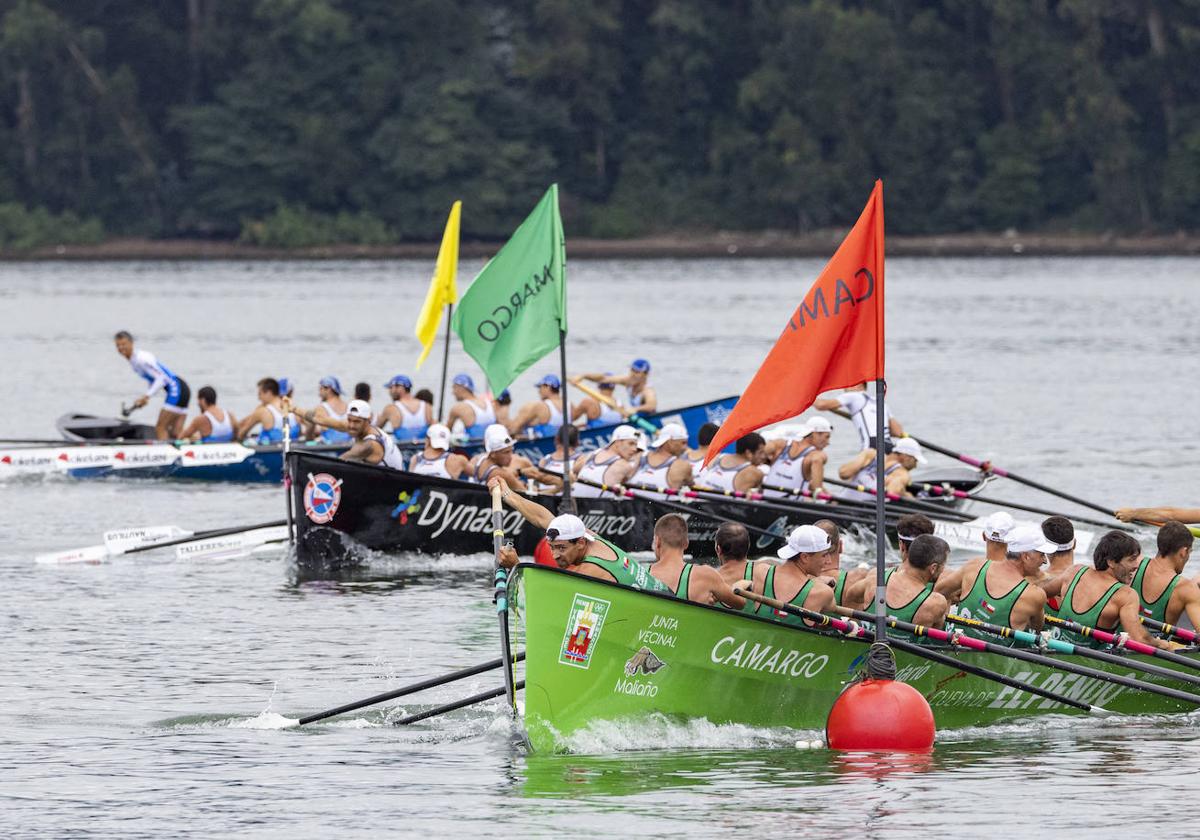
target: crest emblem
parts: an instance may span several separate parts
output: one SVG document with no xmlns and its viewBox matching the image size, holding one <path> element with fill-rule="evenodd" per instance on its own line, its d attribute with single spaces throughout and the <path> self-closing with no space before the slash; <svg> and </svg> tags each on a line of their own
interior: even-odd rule
<svg viewBox="0 0 1200 840">
<path fill-rule="evenodd" d="M 333 519 L 340 505 L 342 480 L 325 473 L 309 474 L 303 497 L 305 513 L 310 520 L 316 524 L 325 524 Z"/>
<path fill-rule="evenodd" d="M 560 664 L 586 669 L 590 666 L 590 661 L 603 626 L 610 605 L 609 601 L 576 594 L 571 606 L 558 660 Z"/>
</svg>

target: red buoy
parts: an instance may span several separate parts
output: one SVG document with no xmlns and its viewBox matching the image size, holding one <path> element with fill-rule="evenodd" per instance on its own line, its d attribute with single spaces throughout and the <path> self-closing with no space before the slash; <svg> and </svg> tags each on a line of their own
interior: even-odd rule
<svg viewBox="0 0 1200 840">
<path fill-rule="evenodd" d="M 888 751 L 917 752 L 931 750 L 935 735 L 935 724 L 931 709 L 925 698 L 912 686 L 899 681 L 866 679 L 849 687 L 836 700 L 827 719 L 826 734 L 829 747 L 836 750 L 855 751 Z"/>
</svg>

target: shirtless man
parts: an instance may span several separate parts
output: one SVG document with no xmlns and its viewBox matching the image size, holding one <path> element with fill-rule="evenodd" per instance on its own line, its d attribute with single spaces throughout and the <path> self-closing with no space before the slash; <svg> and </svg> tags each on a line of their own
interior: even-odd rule
<svg viewBox="0 0 1200 840">
<path fill-rule="evenodd" d="M 500 476 L 512 489 L 523 492 L 527 489 L 521 477 L 537 478 L 540 474 L 529 459 L 514 452 L 514 442 L 505 427 L 499 424 L 492 424 L 484 430 L 484 452 L 478 455 L 472 460 L 470 474 L 472 479 L 480 483 L 486 483 L 492 475 Z"/>
<path fill-rule="evenodd" d="M 800 493 L 810 490 L 814 497 L 824 490 L 824 472 L 828 457 L 825 451 L 830 442 L 832 425 L 822 417 L 813 417 L 801 429 L 797 437 L 784 441 L 784 446 L 772 463 L 763 483 L 768 489 L 764 489 L 764 495 L 775 498 L 787 497 L 795 494 L 768 488 L 776 487 Z"/>
<path fill-rule="evenodd" d="M 762 436 L 752 431 L 736 441 L 734 454 L 717 455 L 695 478 L 696 486 L 710 487 L 725 492 L 748 492 L 760 486 L 764 479 L 763 472 L 757 467 L 765 462 L 766 444 Z"/>
<path fill-rule="evenodd" d="M 884 480 L 885 492 L 899 496 L 913 498 L 907 487 L 911 481 L 911 473 L 918 465 L 927 463 L 919 444 L 913 438 L 901 438 L 893 444 L 891 453 L 886 455 L 884 462 Z M 876 454 L 874 449 L 865 449 L 850 461 L 840 467 L 838 473 L 841 480 L 872 488 L 876 487 L 875 460 Z M 847 492 L 849 497 L 859 499 L 874 499 L 872 494 L 852 490 Z"/>
<path fill-rule="evenodd" d="M 260 380 L 257 384 L 257 394 L 260 404 L 238 423 L 236 433 L 236 440 L 244 440 L 257 425 L 260 429 L 258 444 L 263 445 L 283 442 L 284 407 L 279 395 L 279 386 L 276 380 L 268 377 Z M 294 416 L 289 414 L 290 436 L 293 441 L 298 441 L 301 429 Z"/>
<path fill-rule="evenodd" d="M 628 374 L 619 376 L 597 373 L 583 374 L 583 378 L 596 383 L 619 385 L 625 386 L 627 394 L 626 404 L 620 408 L 622 415 L 626 418 L 634 414 L 651 414 L 657 410 L 657 398 L 655 390 L 647 384 L 651 366 L 647 359 L 639 358 L 632 361 Z"/>
<path fill-rule="evenodd" d="M 815 401 L 814 406 L 817 410 L 830 411 L 840 410 L 849 415 L 858 433 L 860 441 L 860 449 L 874 449 L 877 427 L 876 400 L 873 383 L 864 383 L 844 389 L 842 394 L 835 398 L 820 398 Z M 885 402 L 885 453 L 891 453 L 893 440 L 904 436 L 904 429 L 897 419 L 891 416 L 890 410 Z"/>
<path fill-rule="evenodd" d="M 1018 630 L 1040 631 L 1043 626 L 1047 592 L 1027 579 L 1047 562 L 1047 553 L 1056 547 L 1044 537 L 1038 526 L 1016 526 L 1006 536 L 1006 549 L 1004 559 L 999 561 L 984 559 L 970 561 L 963 568 L 961 593 L 958 610 L 959 615 Z M 995 641 L 992 637 L 969 628 L 963 630 L 970 635 Z"/>
<path fill-rule="evenodd" d="M 370 406 L 366 401 L 356 399 L 347 404 L 345 420 L 352 443 L 349 449 L 338 457 L 343 460 L 383 466 L 398 470 L 405 469 L 405 461 L 393 438 L 370 424 L 372 412 Z"/>
<path fill-rule="evenodd" d="M 425 445 L 422 451 L 413 455 L 407 468 L 413 473 L 449 479 L 462 479 L 470 467 L 467 457 L 461 454 L 450 452 L 451 433 L 448 427 L 442 424 L 432 424 L 427 428 Z"/>
<path fill-rule="evenodd" d="M 116 350 L 128 360 L 132 370 L 149 384 L 147 391 L 133 402 L 132 408 L 142 408 L 160 389 L 165 393 L 165 399 L 157 419 L 155 430 L 157 440 L 166 440 L 178 438 L 185 423 L 190 396 L 190 390 L 185 380 L 175 374 L 147 350 L 134 350 L 134 340 L 130 333 L 123 330 L 114 335 Z"/>
<path fill-rule="evenodd" d="M 561 393 L 561 380 L 553 374 L 547 374 L 535 383 L 538 393 L 538 399 L 522 406 L 514 418 L 505 424 L 511 434 L 518 437 L 528 432 L 529 437 L 548 437 L 554 435 L 564 423 L 564 408 Z"/>
<path fill-rule="evenodd" d="M 777 565 L 755 564 L 753 581 L 742 581 L 751 587 L 748 591 L 818 612 L 834 607 L 834 593 L 832 588 L 821 583 L 821 575 L 825 569 L 827 556 L 832 546 L 829 535 L 816 525 L 800 525 L 790 533 L 786 544 L 776 552 L 784 562 Z M 755 614 L 793 625 L 805 623 L 804 619 L 790 613 L 779 615 L 773 607 L 759 603 Z"/>
<path fill-rule="evenodd" d="M 582 423 L 587 428 L 595 428 L 605 426 L 622 424 L 625 418 L 619 403 L 614 407 L 585 395 L 572 409 L 572 423 L 578 424 Z M 600 392 L 616 402 L 613 396 L 616 387 L 613 382 L 601 381 L 597 386 Z M 612 373 L 604 373 L 604 377 L 611 377 Z"/>
<path fill-rule="evenodd" d="M 197 398 L 201 412 L 182 432 L 183 439 L 208 443 L 227 442 L 233 441 L 237 421 L 232 414 L 220 408 L 217 404 L 217 396 L 213 386 L 204 386 L 198 391 Z"/>
<path fill-rule="evenodd" d="M 745 599 L 734 594 L 729 585 L 717 571 L 710 566 L 684 562 L 684 554 L 688 546 L 687 522 L 682 516 L 672 513 L 664 515 L 656 522 L 652 544 L 655 560 L 649 570 L 651 574 L 670 589 L 678 598 L 711 605 L 720 604 L 740 611 L 745 604 Z"/>
<path fill-rule="evenodd" d="M 667 489 L 679 489 L 692 483 L 692 466 L 686 459 L 681 457 L 687 450 L 688 432 L 681 424 L 669 423 L 663 426 L 652 442 L 650 451 L 640 457 L 636 471 L 628 480 L 630 484 L 652 487 L 660 491 Z"/>
<path fill-rule="evenodd" d="M 1189 560 L 1195 537 L 1185 525 L 1176 521 L 1168 521 L 1161 526 L 1157 534 L 1157 553 L 1155 557 L 1142 559 L 1131 582 L 1132 587 L 1139 597 L 1143 615 L 1156 621 L 1175 625 L 1185 612 L 1193 628 L 1200 629 L 1200 590 L 1195 582 L 1184 578 L 1182 573 Z"/>
<path fill-rule="evenodd" d="M 637 431 L 630 425 L 622 425 L 615 428 L 608 445 L 576 461 L 574 468 L 575 483 L 572 488 L 576 496 L 582 498 L 594 498 L 607 494 L 594 484 L 613 486 L 624 484 L 636 469 L 637 443 Z"/>
<path fill-rule="evenodd" d="M 385 406 L 379 416 L 380 427 L 390 426 L 396 440 L 405 442 L 419 440 L 433 423 L 432 406 L 416 398 L 412 393 L 413 383 L 407 375 L 397 374 L 390 378 L 385 385 L 388 389 L 391 402 Z"/>
<path fill-rule="evenodd" d="M 486 428 L 490 425 L 497 423 L 496 413 L 491 400 L 476 396 L 472 378 L 466 374 L 457 374 L 452 381 L 452 394 L 457 401 L 451 408 L 445 424 L 453 430 L 457 421 L 461 424 L 468 438 L 475 439 L 483 437 Z"/>
<path fill-rule="evenodd" d="M 1042 584 L 1048 595 L 1061 595 L 1058 614 L 1060 618 L 1109 632 L 1124 631 L 1131 639 L 1165 650 L 1172 649 L 1171 643 L 1150 635 L 1139 619 L 1142 605 L 1138 595 L 1130 585 L 1142 562 L 1141 545 L 1130 534 L 1111 530 L 1100 538 L 1093 551 L 1093 568 L 1077 564 L 1052 581 Z M 1092 637 L 1065 630 L 1061 634 L 1066 640 L 1079 645 L 1094 647 L 1105 646 Z"/>
</svg>

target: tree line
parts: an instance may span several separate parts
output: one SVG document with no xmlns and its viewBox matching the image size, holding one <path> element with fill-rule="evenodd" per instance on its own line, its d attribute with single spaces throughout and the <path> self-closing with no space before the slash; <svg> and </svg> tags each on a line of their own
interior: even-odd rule
<svg viewBox="0 0 1200 840">
<path fill-rule="evenodd" d="M 885 179 L 889 231 L 908 233 L 1006 230 L 1158 232 L 1192 228 L 1200 205 L 1200 0 L 387 0 L 0 0 L 0 248 L 119 235 L 219 237 L 281 246 L 437 238 L 452 200 L 464 199 L 463 235 L 489 239 L 508 235 L 552 180 L 560 184 L 568 234 L 623 237 L 717 229 L 775 229 L 799 233 L 853 222 L 876 177 Z"/>
</svg>

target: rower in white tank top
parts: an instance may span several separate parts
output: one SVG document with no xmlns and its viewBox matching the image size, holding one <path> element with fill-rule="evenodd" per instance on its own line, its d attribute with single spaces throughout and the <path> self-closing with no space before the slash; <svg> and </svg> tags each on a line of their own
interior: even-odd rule
<svg viewBox="0 0 1200 840">
<path fill-rule="evenodd" d="M 450 452 L 445 452 L 433 459 L 426 459 L 423 452 L 419 452 L 413 456 L 408 470 L 417 474 L 449 479 L 453 479 L 446 468 Z"/>
<path fill-rule="evenodd" d="M 798 490 L 802 492 L 809 489 L 809 483 L 803 474 L 803 462 L 805 457 L 817 448 L 810 445 L 803 448 L 795 458 L 790 458 L 789 454 L 795 441 L 788 439 L 787 444 L 771 466 L 764 480 L 764 485 L 770 485 Z M 792 495 L 777 490 L 763 489 L 763 495 L 773 498 L 786 497 Z"/>
<path fill-rule="evenodd" d="M 393 403 L 399 411 L 401 420 L 399 428 L 395 430 L 397 436 L 413 440 L 420 440 L 425 434 L 428 428 L 425 419 L 425 403 L 420 403 L 418 408 L 414 411 L 409 410 L 402 401 L 397 400 Z"/>
<path fill-rule="evenodd" d="M 364 439 L 377 441 L 382 447 L 384 453 L 380 463 L 395 470 L 405 470 L 405 458 L 391 435 L 386 435 L 377 428 L 372 427 L 371 432 Z"/>
<path fill-rule="evenodd" d="M 234 436 L 234 431 L 229 418 L 230 416 L 228 412 L 223 412 L 224 415 L 219 421 L 211 410 L 205 410 L 203 413 L 210 423 L 211 429 L 210 433 L 202 439 L 202 442 L 229 442 L 233 440 Z"/>
<path fill-rule="evenodd" d="M 577 474 L 578 479 L 604 484 L 612 484 L 606 477 L 611 467 L 624 460 L 616 453 L 608 452 L 608 458 L 602 461 L 596 458 L 607 450 L 601 450 L 587 455 L 583 465 L 579 470 Z M 580 481 L 573 485 L 574 496 L 582 498 L 595 498 L 599 497 L 612 498 L 616 495 Z"/>
<path fill-rule="evenodd" d="M 654 466 L 649 463 L 649 453 L 640 457 L 637 470 L 629 480 L 630 484 L 651 486 L 660 491 L 668 489 L 668 473 L 673 463 L 677 460 L 677 456 L 672 456 L 668 458 L 661 464 Z"/>
<path fill-rule="evenodd" d="M 702 471 L 700 476 L 694 483 L 726 492 L 733 492 L 735 488 L 735 479 L 740 472 L 748 468 L 757 469 L 751 462 L 745 462 L 735 467 L 726 467 L 724 462 L 728 455 L 721 455 L 714 459 L 709 466 Z"/>
<path fill-rule="evenodd" d="M 539 469 L 557 475 L 565 475 L 566 460 L 558 457 L 554 453 L 550 453 L 540 458 L 537 465 Z M 560 487 L 539 483 L 537 487 L 539 493 L 543 495 L 556 495 L 561 493 Z M 573 495 L 579 494 L 573 489 Z M 574 487 L 579 485 L 571 485 Z"/>
</svg>

